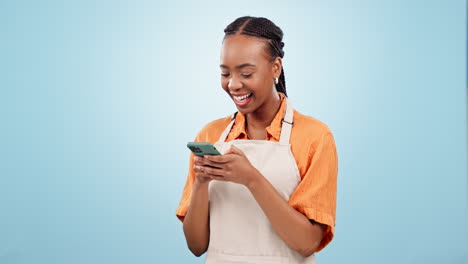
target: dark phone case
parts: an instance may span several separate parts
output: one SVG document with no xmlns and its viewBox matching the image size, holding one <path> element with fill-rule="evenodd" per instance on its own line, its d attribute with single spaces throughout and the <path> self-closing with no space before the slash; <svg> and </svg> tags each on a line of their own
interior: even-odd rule
<svg viewBox="0 0 468 264">
<path fill-rule="evenodd" d="M 194 154 L 198 156 L 211 155 L 221 155 L 221 154 L 215 147 L 212 143 L 208 142 L 189 142 L 188 141 L 187 146 Z"/>
</svg>

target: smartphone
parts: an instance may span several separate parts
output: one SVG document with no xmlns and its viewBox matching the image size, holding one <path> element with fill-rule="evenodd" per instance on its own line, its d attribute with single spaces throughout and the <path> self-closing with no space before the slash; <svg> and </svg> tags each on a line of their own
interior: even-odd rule
<svg viewBox="0 0 468 264">
<path fill-rule="evenodd" d="M 212 143 L 208 142 L 189 142 L 188 141 L 187 146 L 194 154 L 198 156 L 211 155 L 221 155 L 221 154 L 215 147 Z"/>
<path fill-rule="evenodd" d="M 211 155 L 221 155 L 221 153 L 216 149 L 214 145 L 208 142 L 189 142 L 188 141 L 187 146 L 194 154 L 198 156 Z M 203 165 L 210 167 L 219 169 L 219 167 L 217 167 L 209 165 Z"/>
</svg>

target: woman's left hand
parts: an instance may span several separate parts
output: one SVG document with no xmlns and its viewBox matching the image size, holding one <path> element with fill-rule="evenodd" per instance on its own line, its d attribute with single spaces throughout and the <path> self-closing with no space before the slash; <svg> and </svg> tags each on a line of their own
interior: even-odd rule
<svg viewBox="0 0 468 264">
<path fill-rule="evenodd" d="M 241 184 L 248 186 L 254 181 L 258 179 L 262 176 L 259 171 L 252 165 L 244 153 L 239 149 L 232 144 L 230 150 L 226 153 L 222 155 L 206 155 L 202 158 L 201 156 L 199 161 L 204 164 L 214 166 L 219 168 L 213 168 L 206 166 L 203 167 L 205 173 L 211 175 L 212 179 L 217 180 L 233 182 Z"/>
</svg>

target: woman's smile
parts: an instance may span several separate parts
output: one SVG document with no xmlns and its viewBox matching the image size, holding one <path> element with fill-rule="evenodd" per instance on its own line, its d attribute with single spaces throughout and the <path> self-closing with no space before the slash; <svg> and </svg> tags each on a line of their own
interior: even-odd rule
<svg viewBox="0 0 468 264">
<path fill-rule="evenodd" d="M 240 107 L 244 107 L 248 105 L 252 98 L 252 93 L 248 93 L 250 94 L 238 95 L 232 95 L 232 97 L 236 105 Z"/>
</svg>

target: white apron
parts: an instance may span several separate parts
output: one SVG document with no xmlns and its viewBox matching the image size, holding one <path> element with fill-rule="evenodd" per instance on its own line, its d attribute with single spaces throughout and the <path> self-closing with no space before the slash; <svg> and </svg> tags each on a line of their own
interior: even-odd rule
<svg viewBox="0 0 468 264">
<path fill-rule="evenodd" d="M 207 251 L 205 264 L 232 264 L 237 263 L 268 264 L 279 263 L 298 264 L 315 264 L 315 254 L 305 258 L 287 246 L 273 228 L 265 214 L 248 189 L 243 185 L 235 183 L 214 180 L 209 183 L 210 236 L 209 247 Z M 215 146 L 221 153 L 225 153 L 233 144 L 245 153 L 251 163 L 276 189 L 287 202 L 300 181 L 300 174 L 289 143 L 293 117 L 293 110 L 288 101 L 286 101 L 286 109 L 282 124 L 282 130 L 279 142 L 263 140 L 234 140 L 229 142 L 225 141 L 234 123 L 235 117 L 234 113 L 232 120 L 221 135 Z"/>
</svg>

